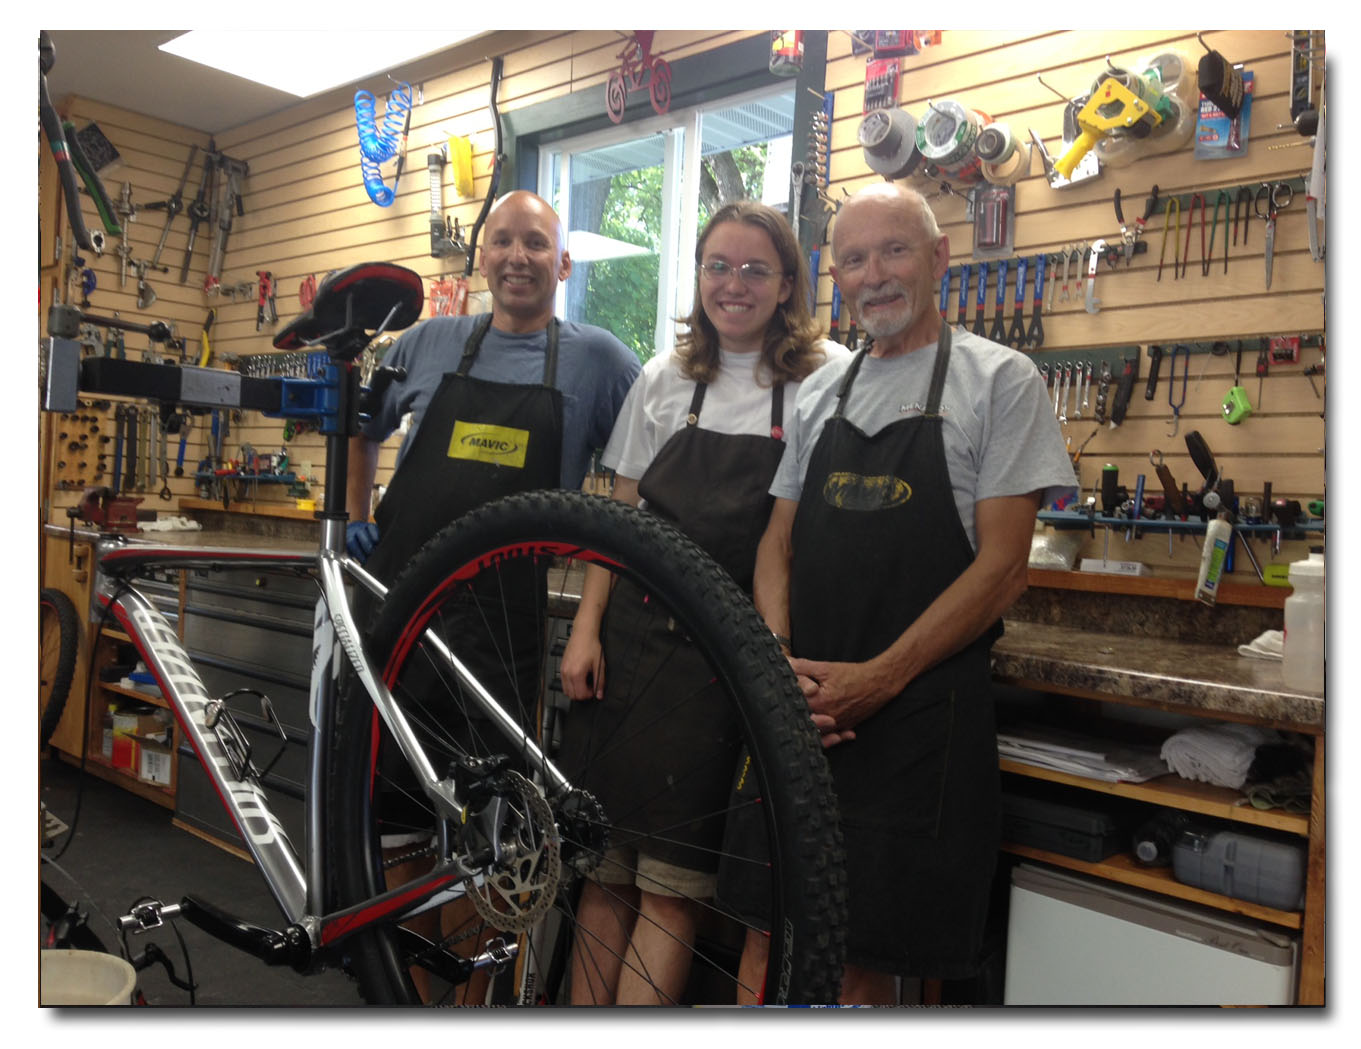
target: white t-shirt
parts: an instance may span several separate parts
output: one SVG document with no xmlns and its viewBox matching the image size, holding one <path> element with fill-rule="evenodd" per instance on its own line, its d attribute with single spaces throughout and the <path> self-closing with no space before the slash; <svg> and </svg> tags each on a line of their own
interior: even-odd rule
<svg viewBox="0 0 1361 1049">
<path fill-rule="evenodd" d="M 941 404 L 946 459 L 956 506 L 972 547 L 977 548 L 973 507 L 979 500 L 1043 490 L 1042 507 L 1075 490 L 1074 472 L 1043 379 L 1029 356 L 957 328 L 954 332 Z M 845 418 L 870 436 L 899 419 L 922 415 L 937 351 L 934 343 L 888 359 L 866 357 L 855 379 L 846 405 Z M 769 492 L 778 498 L 799 500 L 812 451 L 836 406 L 837 395 L 850 358 L 820 368 L 802 384 L 791 423 L 786 425 L 786 450 Z"/>
<path fill-rule="evenodd" d="M 627 478 L 639 480 L 666 442 L 685 426 L 695 388 L 694 380 L 683 377 L 674 354 L 666 353 L 647 361 L 628 393 L 602 457 L 602 464 Z M 718 375 L 708 384 L 697 425 L 707 430 L 730 435 L 769 435 L 771 426 L 772 375 L 758 353 L 736 353 L 721 349 Z M 800 382 L 786 382 L 784 394 L 784 426 L 787 432 Z M 850 358 L 850 351 L 835 342 L 819 341 L 827 362 Z"/>
</svg>

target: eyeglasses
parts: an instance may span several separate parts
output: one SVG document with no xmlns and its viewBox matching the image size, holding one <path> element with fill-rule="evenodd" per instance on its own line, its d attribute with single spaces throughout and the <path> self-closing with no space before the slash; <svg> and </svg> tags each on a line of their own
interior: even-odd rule
<svg viewBox="0 0 1361 1049">
<path fill-rule="evenodd" d="M 715 260 L 701 264 L 699 268 L 706 278 L 715 283 L 724 282 L 735 272 L 744 284 L 750 286 L 764 284 L 782 275 L 761 263 L 746 263 L 736 267 L 720 260 Z"/>
</svg>

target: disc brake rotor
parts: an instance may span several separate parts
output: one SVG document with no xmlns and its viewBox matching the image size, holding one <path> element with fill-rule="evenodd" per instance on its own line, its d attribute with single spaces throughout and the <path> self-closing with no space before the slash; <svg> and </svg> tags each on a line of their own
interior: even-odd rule
<svg viewBox="0 0 1361 1049">
<path fill-rule="evenodd" d="M 561 849 L 559 835 L 549 805 L 532 783 L 517 773 L 506 771 L 515 792 L 506 797 L 512 809 L 501 832 L 501 845 L 505 854 L 501 868 L 488 871 L 478 880 L 470 881 L 468 895 L 479 915 L 491 926 L 501 931 L 522 932 L 531 928 L 552 906 L 561 877 Z"/>
</svg>

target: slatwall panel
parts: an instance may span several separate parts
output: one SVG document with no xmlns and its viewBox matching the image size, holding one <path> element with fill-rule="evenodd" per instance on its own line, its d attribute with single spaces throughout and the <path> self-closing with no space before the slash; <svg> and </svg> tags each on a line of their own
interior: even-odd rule
<svg viewBox="0 0 1361 1049">
<path fill-rule="evenodd" d="M 1184 342 L 1207 348 L 1218 339 L 1243 345 L 1243 382 L 1256 411 L 1238 427 L 1225 424 L 1219 407 L 1233 379 L 1235 356 L 1193 355 L 1178 435 L 1172 436 L 1165 357 L 1154 399 L 1145 401 L 1141 377 L 1122 426 L 1096 428 L 1090 414 L 1063 427 L 1074 452 L 1090 437 L 1078 465 L 1082 485 L 1089 494 L 1105 463 L 1114 463 L 1132 493 L 1137 474 L 1147 475 L 1149 492 L 1161 492 L 1148 457 L 1157 448 L 1176 478 L 1197 488 L 1200 477 L 1186 451 L 1184 434 L 1198 428 L 1239 493 L 1254 494 L 1271 480 L 1274 494 L 1308 501 L 1324 494 L 1324 406 L 1302 371 L 1323 359 L 1319 347 L 1302 349 L 1299 365 L 1272 366 L 1259 394 L 1254 368 L 1261 336 L 1324 332 L 1324 266 L 1309 255 L 1303 193 L 1278 222 L 1272 288 L 1264 287 L 1264 222 L 1253 219 L 1247 243 L 1231 249 L 1227 275 L 1222 268 L 1225 223 L 1220 220 L 1210 272 L 1201 276 L 1199 230 L 1194 231 L 1186 277 L 1172 281 L 1169 242 L 1162 280 L 1157 280 L 1163 216 L 1152 217 L 1143 236 L 1150 250 L 1113 270 L 1103 263 L 1095 280 L 1100 312 L 1088 314 L 1080 292 L 1042 316 L 1045 339 L 1036 362 L 1109 359 L 1115 347 L 1140 346 L 1142 378 L 1148 375 L 1148 345 Z M 1143 158 L 1061 191 L 1050 188 L 1037 154 L 1015 193 L 1015 259 L 1101 238 L 1112 244 L 1121 242 L 1112 200 L 1119 187 L 1126 219 L 1133 221 L 1155 183 L 1163 196 L 1203 193 L 1210 223 L 1216 190 L 1307 174 L 1312 151 L 1289 125 L 1290 41 L 1285 30 L 1203 32 L 1204 43 L 1255 73 L 1250 145 L 1241 159 L 1196 161 L 1192 141 L 1176 152 Z M 1055 160 L 1061 155 L 1064 102 L 1044 84 L 1069 97 L 1086 93 L 1108 58 L 1117 67 L 1140 68 L 1151 56 L 1178 50 L 1193 69 L 1204 52 L 1194 33 L 1150 30 L 1016 33 L 950 30 L 938 45 L 901 60 L 900 105 L 920 121 L 928 113 L 927 100 L 952 99 L 1010 126 L 1019 142 L 1034 128 Z M 830 192 L 835 198 L 881 178 L 869 168 L 856 139 L 864 99 L 865 55 L 853 56 L 850 35 L 836 31 L 829 36 L 827 86 L 834 94 Z M 1200 543 L 1174 540 L 1170 556 L 1165 535 L 1125 544 L 1123 536 L 1110 547 L 1110 557 L 1144 561 L 1162 575 L 1194 574 Z M 946 195 L 922 175 L 908 181 L 927 194 L 951 245 L 953 266 L 972 261 L 972 223 L 960 196 Z M 830 251 L 822 252 L 818 308 L 825 324 L 831 317 Z M 1303 543 L 1285 543 L 1275 559 L 1288 562 L 1303 556 Z M 995 262 L 984 309 L 989 330 L 994 310 Z M 1101 556 L 1105 539 L 1100 533 L 1085 543 L 1084 556 Z M 956 317 L 959 281 L 955 276 L 946 315 Z M 1240 579 L 1252 576 L 1251 566 L 1241 557 L 1235 571 Z M 1009 328 L 1014 290 L 1007 289 L 1004 308 Z M 1273 559 L 1265 542 L 1256 542 L 1259 561 Z M 972 326 L 976 271 L 966 314 Z M 1027 326 L 1031 309 L 1028 292 L 1024 309 Z M 1182 216 L 1182 248 L 1189 218 Z M 1323 377 L 1313 379 L 1323 395 Z"/>
<path fill-rule="evenodd" d="M 491 55 L 504 56 L 498 103 L 504 114 L 575 90 L 601 89 L 626 39 L 619 31 L 537 31 L 497 33 L 403 71 L 418 91 L 396 203 L 385 209 L 371 204 L 361 185 L 350 94 L 335 92 L 217 136 L 217 148 L 249 163 L 242 216 L 235 220 L 222 277 L 223 286 L 252 281 L 260 268 L 274 273 L 280 325 L 296 314 L 302 278 L 372 258 L 411 266 L 428 279 L 462 272 L 463 258 L 439 260 L 429 257 L 427 152 L 449 136 L 467 136 L 473 144 L 474 194 L 460 201 L 445 168 L 444 211 L 470 229 L 489 185 L 493 136 L 487 105 Z M 1323 492 L 1324 409 L 1301 372 L 1322 358 L 1318 347 L 1305 348 L 1298 365 L 1273 367 L 1259 397 L 1253 367 L 1260 336 L 1323 332 L 1324 266 L 1310 260 L 1302 193 L 1279 220 L 1272 290 L 1263 289 L 1263 223 L 1253 221 L 1247 244 L 1233 249 L 1227 275 L 1221 270 L 1222 227 L 1209 275 L 1200 276 L 1197 233 L 1186 278 L 1156 280 L 1162 217 L 1151 218 L 1145 237 L 1150 251 L 1113 271 L 1103 264 L 1096 279 L 1101 312 L 1087 314 L 1079 294 L 1044 315 L 1045 343 L 1036 360 L 1098 360 L 1118 347 L 1140 346 L 1146 375 L 1148 344 L 1223 340 L 1244 345 L 1243 381 L 1257 411 L 1237 428 L 1224 424 L 1218 407 L 1232 379 L 1234 357 L 1194 356 L 1178 437 L 1168 437 L 1167 362 L 1154 400 L 1144 400 L 1142 379 L 1118 430 L 1070 420 L 1065 429 L 1073 449 L 1087 441 L 1079 466 L 1083 488 L 1090 489 L 1104 463 L 1114 463 L 1130 487 L 1157 448 L 1178 480 L 1198 480 L 1180 435 L 1199 428 L 1240 492 L 1255 492 L 1269 479 L 1277 494 L 1308 500 Z M 1156 183 L 1164 196 L 1201 191 L 1212 206 L 1215 189 L 1301 175 L 1311 154 L 1288 124 L 1290 52 L 1285 31 L 1206 31 L 1204 41 L 1257 74 L 1250 146 L 1242 159 L 1199 163 L 1190 148 L 1141 160 L 1060 192 L 1048 187 L 1038 156 L 1016 189 L 1015 252 L 1029 256 L 1100 237 L 1119 242 L 1111 198 L 1120 187 L 1129 219 Z M 1160 31 L 1009 32 L 949 30 L 939 45 L 904 59 L 899 103 L 920 120 L 928 100 L 953 99 L 1007 124 L 1023 142 L 1033 127 L 1054 157 L 1060 156 L 1063 102 L 1036 79 L 1069 96 L 1085 93 L 1106 59 L 1128 68 L 1166 50 L 1178 50 L 1193 67 L 1203 52 L 1193 33 Z M 181 216 L 173 225 L 163 260 L 174 272 L 149 276 L 159 298 L 150 312 L 135 309 L 135 279 L 119 290 L 115 255 L 93 261 L 99 282 L 91 310 L 174 322 L 194 342 L 209 305 L 217 310 L 212 343 L 221 357 L 271 351 L 272 326 L 257 333 L 254 296 L 207 298 L 201 290 L 212 233 L 201 229 L 188 284 L 177 284 L 188 224 Z M 174 189 L 192 141 L 205 149 L 209 137 L 83 99 L 68 108 L 77 126 L 95 119 L 123 155 L 123 169 L 106 177 L 111 195 L 129 180 L 137 203 L 166 198 Z M 831 193 L 837 197 L 876 180 L 855 139 L 862 112 L 865 56 L 852 56 L 850 35 L 834 30 L 829 36 L 827 83 L 835 98 L 831 140 Z M 953 265 L 971 260 L 972 230 L 962 200 L 917 177 L 951 240 Z M 671 61 L 752 35 L 750 31 L 663 30 L 653 49 Z M 1153 538 L 1121 551 L 1171 574 L 1193 572 L 1198 544 Z M 282 423 L 246 414 L 231 439 L 270 452 L 282 446 Z M 150 257 L 164 220 L 149 211 L 128 226 L 137 257 Z M 323 465 L 321 439 L 304 435 L 288 446 L 295 464 Z M 830 319 L 830 251 L 823 251 L 817 307 L 824 324 Z M 378 483 L 389 479 L 399 440 L 394 435 L 380 453 Z M 200 426 L 185 457 L 187 465 L 206 454 Z M 283 493 L 261 489 L 260 506 L 279 504 Z M 192 495 L 192 483 L 171 478 L 175 496 Z M 190 200 L 200 178 L 197 162 L 184 194 Z M 1298 558 L 1299 544 L 1285 544 L 1278 559 Z M 382 100 L 387 81 L 365 83 Z M 953 318 L 959 285 L 955 280 L 948 309 Z"/>
<path fill-rule="evenodd" d="M 412 267 L 429 280 L 462 274 L 464 258 L 434 259 L 429 254 L 429 188 L 425 156 L 451 136 L 467 136 L 472 143 L 474 186 L 470 198 L 457 198 L 451 167 L 444 168 L 444 210 L 469 233 L 490 184 L 494 138 L 488 105 L 492 55 L 504 58 L 497 103 L 503 114 L 577 90 L 599 88 L 604 112 L 604 85 L 627 39 L 621 31 L 498 32 L 401 71 L 415 90 L 405 169 L 393 205 L 380 209 L 369 200 L 360 177 L 352 93 L 334 92 L 217 136 L 216 148 L 250 165 L 244 185 L 244 215 L 235 218 L 222 275 L 222 287 L 255 282 L 257 269 L 273 273 L 279 322 L 257 332 L 255 295 L 207 297 L 201 291 L 212 236 L 201 230 L 189 282 L 177 285 L 188 225 L 181 216 L 172 227 L 164 258 L 176 272 L 152 277 L 159 298 L 151 311 L 136 311 L 134 281 L 124 294 L 117 290 L 116 257 L 94 261 L 100 285 L 90 310 L 172 321 L 195 341 L 209 306 L 218 310 L 211 338 L 219 359 L 270 351 L 272 334 L 301 310 L 297 295 L 303 279 L 366 260 L 381 259 Z M 95 119 L 124 157 L 123 171 L 106 179 L 115 196 L 121 180 L 131 181 L 137 203 L 166 198 L 174 189 L 191 141 L 206 149 L 208 136 L 77 98 L 67 108 L 78 126 Z M 751 35 L 750 31 L 678 30 L 658 32 L 652 51 L 671 61 Z M 283 444 L 283 423 L 247 412 L 233 431 L 230 448 L 249 442 L 260 452 L 278 451 Z M 287 446 L 294 466 L 309 463 L 320 477 L 325 453 L 319 435 L 299 436 Z M 153 212 L 130 224 L 136 257 L 150 257 L 162 225 Z M 396 434 L 380 451 L 378 483 L 389 481 L 400 439 Z M 261 485 L 255 506 L 274 509 L 286 502 L 282 490 Z M 185 468 L 206 454 L 206 425 L 192 435 Z M 379 122 L 389 81 L 374 77 L 362 85 L 378 96 Z M 176 497 L 194 495 L 192 482 L 171 480 Z M 184 194 L 191 200 L 199 178 L 197 165 Z M 55 493 L 57 507 L 73 502 L 76 493 Z M 476 272 L 470 282 L 474 295 L 486 285 Z M 382 166 L 389 186 L 394 164 Z"/>
</svg>

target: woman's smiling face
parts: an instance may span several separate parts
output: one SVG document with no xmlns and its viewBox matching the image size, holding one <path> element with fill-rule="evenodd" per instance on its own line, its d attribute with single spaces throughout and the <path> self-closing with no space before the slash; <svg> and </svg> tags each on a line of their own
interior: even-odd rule
<svg viewBox="0 0 1361 1049">
<path fill-rule="evenodd" d="M 769 235 L 761 228 L 739 221 L 724 221 L 713 227 L 706 236 L 701 255 L 702 265 L 707 267 L 714 263 L 726 264 L 727 272 L 719 276 L 703 269 L 699 275 L 699 289 L 702 308 L 718 334 L 721 347 L 730 352 L 755 352 L 762 348 L 767 327 L 777 308 L 792 293 L 792 279 L 783 273 L 779 257 Z"/>
</svg>

